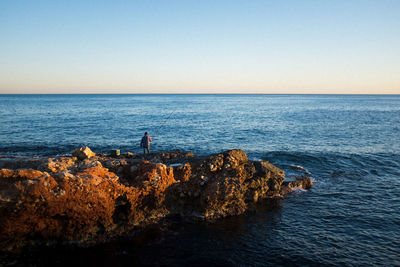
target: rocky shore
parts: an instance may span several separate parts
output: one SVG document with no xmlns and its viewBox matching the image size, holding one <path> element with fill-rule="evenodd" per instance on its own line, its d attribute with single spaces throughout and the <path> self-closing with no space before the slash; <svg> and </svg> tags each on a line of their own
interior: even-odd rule
<svg viewBox="0 0 400 267">
<path fill-rule="evenodd" d="M 206 220 L 241 214 L 257 202 L 280 197 L 298 188 L 309 189 L 312 185 L 312 180 L 308 177 L 298 177 L 293 181 L 285 181 L 285 172 L 266 161 L 250 161 L 242 150 L 232 150 L 204 157 L 177 151 L 141 155 L 127 154 L 113 157 L 92 152 L 88 147 L 75 150 L 70 156 L 42 159 L 0 159 L 0 251 L 15 251 L 22 247 L 46 244 L 66 244 L 89 245 L 107 241 L 125 234 L 133 230 L 172 216 L 178 216 L 193 220 Z"/>
</svg>

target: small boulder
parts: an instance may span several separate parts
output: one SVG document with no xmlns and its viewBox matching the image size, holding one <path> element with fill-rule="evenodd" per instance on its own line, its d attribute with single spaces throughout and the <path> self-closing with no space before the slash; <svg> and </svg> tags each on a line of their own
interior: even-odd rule
<svg viewBox="0 0 400 267">
<path fill-rule="evenodd" d="M 87 147 L 81 147 L 76 149 L 72 152 L 72 156 L 76 157 L 81 160 L 87 159 L 97 155 L 93 152 L 92 152 L 90 148 L 86 146 Z"/>
</svg>

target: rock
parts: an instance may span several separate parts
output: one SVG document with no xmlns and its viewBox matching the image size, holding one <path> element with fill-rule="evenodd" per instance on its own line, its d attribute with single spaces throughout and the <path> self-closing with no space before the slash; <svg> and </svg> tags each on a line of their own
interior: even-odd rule
<svg viewBox="0 0 400 267">
<path fill-rule="evenodd" d="M 185 182 L 189 180 L 192 174 L 191 169 L 191 165 L 187 163 L 188 164 L 181 165 L 177 167 L 174 168 L 175 172 L 175 176 L 177 180 Z"/>
<path fill-rule="evenodd" d="M 253 162 L 248 160 L 246 154 L 240 150 L 232 150 L 206 157 L 196 157 L 190 153 L 176 152 L 154 154 L 155 162 L 121 156 L 117 159 L 105 156 L 93 158 L 94 154 L 88 147 L 80 149 L 73 155 L 80 158 L 80 162 L 71 157 L 50 158 L 44 161 L 39 170 L 31 169 L 0 169 L 0 250 L 12 251 L 23 246 L 57 241 L 85 245 L 112 239 L 130 231 L 136 227 L 158 222 L 170 215 L 179 215 L 204 219 L 212 219 L 240 214 L 244 212 L 256 202 L 287 194 L 298 188 L 309 189 L 312 185 L 312 180 L 307 177 L 299 177 L 295 182 L 284 182 L 285 172 L 268 162 Z M 165 165 L 177 161 L 183 165 L 172 167 Z"/>
<path fill-rule="evenodd" d="M 283 182 L 282 187 L 282 193 L 285 194 L 292 192 L 297 189 L 309 189 L 312 187 L 313 183 L 312 179 L 308 177 L 304 176 L 298 176 L 297 178 L 296 176 L 296 181 Z"/>
<path fill-rule="evenodd" d="M 116 156 L 120 156 L 120 150 L 116 149 L 114 149 L 110 151 L 110 155 L 114 157 Z"/>
<path fill-rule="evenodd" d="M 135 172 L 136 171 L 138 167 L 135 165 L 134 165 L 130 167 L 130 172 Z"/>
<path fill-rule="evenodd" d="M 75 162 L 74 158 L 68 157 L 60 157 L 58 158 L 49 158 L 46 160 L 44 162 L 39 168 L 39 169 L 44 171 L 56 173 L 56 172 L 60 172 L 67 169 L 75 164 Z"/>
<path fill-rule="evenodd" d="M 0 169 L 4 168 L 15 169 L 23 169 L 21 168 L 28 169 L 30 168 L 37 169 L 43 164 L 43 159 L 34 157 L 35 158 L 29 158 L 21 157 L 23 158 L 17 157 L 0 157 Z"/>
<path fill-rule="evenodd" d="M 88 159 L 97 155 L 93 152 L 92 152 L 90 148 L 86 146 L 87 147 L 83 147 L 75 149 L 72 153 L 72 156 L 76 157 L 81 160 Z"/>
<path fill-rule="evenodd" d="M 102 162 L 96 161 L 92 161 L 94 162 L 90 162 L 87 166 L 87 168 L 92 168 L 96 167 L 101 168 L 103 167 L 101 163 Z"/>
</svg>

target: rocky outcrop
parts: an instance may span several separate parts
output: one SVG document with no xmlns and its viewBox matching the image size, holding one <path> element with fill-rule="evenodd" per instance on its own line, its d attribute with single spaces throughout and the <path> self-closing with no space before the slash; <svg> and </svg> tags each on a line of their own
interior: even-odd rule
<svg viewBox="0 0 400 267">
<path fill-rule="evenodd" d="M 34 169 L 0 169 L 0 250 L 13 250 L 24 245 L 52 241 L 82 244 L 88 244 L 105 241 L 128 232 L 137 227 L 160 221 L 170 215 L 177 215 L 197 220 L 211 219 L 240 214 L 260 200 L 279 197 L 298 188 L 309 189 L 312 185 L 312 180 L 307 177 L 301 177 L 295 181 L 285 182 L 285 173 L 267 161 L 257 162 L 249 161 L 246 154 L 240 150 L 232 150 L 207 157 L 196 157 L 190 153 L 176 152 L 126 156 L 110 157 L 88 153 L 88 157 L 64 157 L 45 159 Z"/>
<path fill-rule="evenodd" d="M 86 147 L 77 148 L 77 149 L 72 152 L 72 156 L 76 157 L 81 160 L 90 158 L 95 156 L 96 154 L 93 152 L 92 152 L 90 148 L 86 146 Z"/>
</svg>

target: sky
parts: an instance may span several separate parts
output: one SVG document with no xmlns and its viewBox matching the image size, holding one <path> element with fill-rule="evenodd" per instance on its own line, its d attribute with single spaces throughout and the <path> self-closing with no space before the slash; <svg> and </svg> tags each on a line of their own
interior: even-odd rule
<svg viewBox="0 0 400 267">
<path fill-rule="evenodd" d="M 400 0 L 316 0 L 312 1 L 256 0 L 174 0 L 108 1 L 0 0 L 0 94 L 17 93 L 263 93 L 302 94 L 400 94 Z"/>
</svg>

